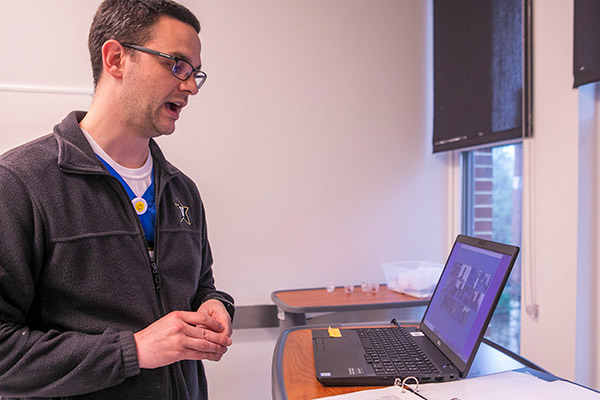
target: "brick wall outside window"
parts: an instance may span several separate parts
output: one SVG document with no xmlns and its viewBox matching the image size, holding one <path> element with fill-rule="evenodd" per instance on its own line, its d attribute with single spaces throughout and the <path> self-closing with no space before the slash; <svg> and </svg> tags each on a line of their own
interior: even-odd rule
<svg viewBox="0 0 600 400">
<path fill-rule="evenodd" d="M 493 233 L 493 158 L 491 149 L 474 150 L 474 159 L 473 166 L 474 170 L 473 213 L 473 236 L 485 239 L 493 239 Z"/>
</svg>

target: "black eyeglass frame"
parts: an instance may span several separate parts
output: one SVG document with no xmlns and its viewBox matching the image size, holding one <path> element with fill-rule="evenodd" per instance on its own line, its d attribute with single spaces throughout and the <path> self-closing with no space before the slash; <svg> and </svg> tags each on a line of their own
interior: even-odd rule
<svg viewBox="0 0 600 400">
<path fill-rule="evenodd" d="M 184 59 L 175 56 L 151 49 L 144 47 L 132 44 L 122 44 L 122 46 L 150 54 L 159 56 L 167 59 L 174 62 L 173 66 L 171 70 L 173 76 L 179 80 L 186 81 L 189 77 L 193 75 L 195 80 L 196 80 L 197 88 L 200 89 L 206 81 L 207 75 L 206 73 L 196 68 L 190 63 Z M 182 62 L 188 65 L 191 69 L 189 73 L 183 78 L 177 75 L 175 71 L 179 62 Z"/>
</svg>

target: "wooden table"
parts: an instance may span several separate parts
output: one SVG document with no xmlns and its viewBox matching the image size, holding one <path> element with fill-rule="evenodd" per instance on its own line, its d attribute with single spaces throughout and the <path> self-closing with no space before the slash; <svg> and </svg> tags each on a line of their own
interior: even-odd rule
<svg viewBox="0 0 600 400">
<path fill-rule="evenodd" d="M 355 287 L 353 293 L 347 294 L 342 287 L 336 287 L 333 292 L 329 292 L 324 288 L 289 290 L 277 291 L 272 293 L 271 298 L 278 308 L 279 324 L 283 329 L 306 324 L 306 313 L 315 312 L 358 311 L 367 310 L 414 307 L 428 305 L 429 298 L 422 299 L 389 290 L 386 285 L 381 285 L 377 293 L 363 292 L 360 286 Z"/>
<path fill-rule="evenodd" d="M 323 386 L 316 380 L 312 344 L 311 330 L 320 326 L 303 327 L 301 326 L 285 330 L 280 336 L 274 351 L 272 370 L 272 400 L 305 400 L 347 393 L 374 388 L 375 387 L 337 387 Z M 528 368 L 538 371 L 544 371 L 534 364 L 507 350 L 484 339 L 478 351 L 468 376 L 472 377 L 485 375 L 498 372 L 523 368 Z"/>
</svg>

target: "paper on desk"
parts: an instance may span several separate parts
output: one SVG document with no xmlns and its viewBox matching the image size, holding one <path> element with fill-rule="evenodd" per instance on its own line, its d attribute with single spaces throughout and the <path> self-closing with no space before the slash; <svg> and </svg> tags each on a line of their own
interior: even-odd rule
<svg viewBox="0 0 600 400">
<path fill-rule="evenodd" d="M 423 384 L 419 388 L 419 394 L 429 400 L 447 400 L 455 398 L 462 400 L 504 400 L 508 399 L 515 400 L 534 400 L 538 399 L 551 400 L 575 399 L 582 400 L 600 400 L 600 394 L 568 382 L 558 380 L 551 382 L 543 380 L 526 373 L 510 371 L 496 374 L 444 383 Z M 402 392 L 401 387 L 388 387 L 390 388 L 370 390 L 344 395 L 329 397 L 325 399 L 348 400 L 388 400 L 421 399 L 410 392 Z"/>
<path fill-rule="evenodd" d="M 383 389 L 368 390 L 341 395 L 320 398 L 320 400 L 370 400 L 422 400 L 421 398 L 407 391 L 403 391 L 399 386 L 391 386 Z"/>
<path fill-rule="evenodd" d="M 511 371 L 475 378 L 445 383 L 422 385 L 418 392 L 429 400 L 445 400 L 455 397 L 461 400 L 478 400 L 484 398 L 488 400 L 524 399 L 531 400 L 539 399 L 550 400 L 578 399 L 585 400 L 600 400 L 600 394 L 568 382 L 558 380 L 549 382 L 526 373 Z"/>
</svg>

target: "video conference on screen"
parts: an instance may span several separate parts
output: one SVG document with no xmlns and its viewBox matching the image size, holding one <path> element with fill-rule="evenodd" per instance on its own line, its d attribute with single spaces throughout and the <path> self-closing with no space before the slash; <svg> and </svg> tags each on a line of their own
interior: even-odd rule
<svg viewBox="0 0 600 400">
<path fill-rule="evenodd" d="M 491 282 L 492 275 L 462 263 L 456 262 L 452 267 L 448 281 L 443 289 L 445 296 L 442 305 L 442 309 L 455 321 L 460 325 L 464 326 L 472 314 L 475 315 L 480 307 Z"/>
</svg>

